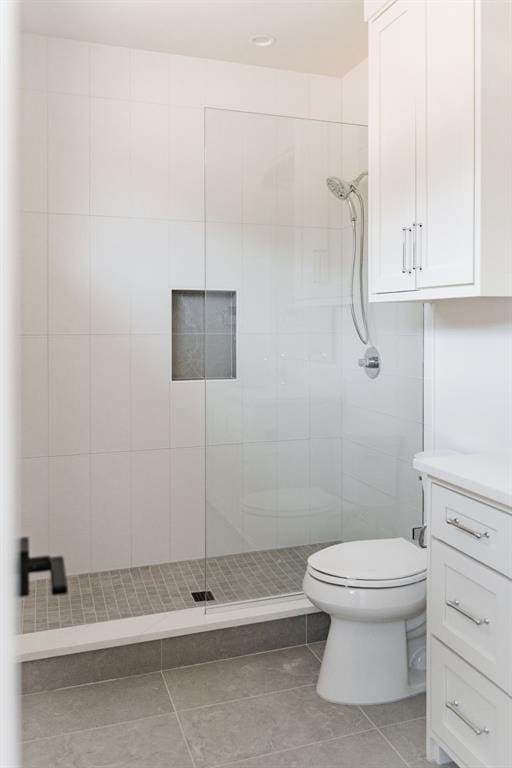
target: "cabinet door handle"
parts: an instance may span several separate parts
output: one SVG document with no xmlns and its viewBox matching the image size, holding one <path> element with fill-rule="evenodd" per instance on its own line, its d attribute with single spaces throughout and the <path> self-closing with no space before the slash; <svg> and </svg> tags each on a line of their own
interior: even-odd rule
<svg viewBox="0 0 512 768">
<path fill-rule="evenodd" d="M 471 621 L 478 626 L 489 625 L 491 621 L 486 618 L 480 619 L 474 616 L 461 607 L 459 600 L 449 600 L 445 602 L 447 606 L 453 609 Z"/>
<path fill-rule="evenodd" d="M 407 227 L 402 227 L 402 274 L 407 274 Z"/>
<path fill-rule="evenodd" d="M 417 224 L 415 221 L 412 226 L 413 234 L 413 258 L 412 269 L 415 270 L 417 269 Z"/>
<path fill-rule="evenodd" d="M 450 710 L 453 713 L 478 736 L 490 733 L 489 729 L 485 727 L 481 728 L 477 726 L 462 713 L 459 709 L 459 702 L 455 700 L 446 702 L 446 708 Z"/>
<path fill-rule="evenodd" d="M 446 522 L 449 525 L 451 525 L 464 532 L 479 540 L 483 538 L 490 539 L 490 534 L 486 531 L 481 533 L 470 528 L 464 525 L 460 522 L 459 518 L 456 517 L 452 518 L 447 518 Z"/>
<path fill-rule="evenodd" d="M 418 259 L 418 270 L 422 272 L 423 249 L 423 224 L 418 222 L 417 227 L 419 231 L 419 245 L 418 250 L 419 254 Z"/>
</svg>

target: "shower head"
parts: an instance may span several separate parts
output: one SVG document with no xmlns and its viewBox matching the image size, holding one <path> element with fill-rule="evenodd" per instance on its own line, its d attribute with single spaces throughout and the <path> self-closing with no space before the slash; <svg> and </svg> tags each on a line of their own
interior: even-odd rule
<svg viewBox="0 0 512 768">
<path fill-rule="evenodd" d="M 367 175 L 367 171 L 364 171 L 356 177 L 353 181 L 349 182 L 344 181 L 335 176 L 328 177 L 326 181 L 327 186 L 334 196 L 341 200 L 347 200 L 352 192 L 356 190 L 362 179 Z"/>
<path fill-rule="evenodd" d="M 350 194 L 352 190 L 351 185 L 335 176 L 329 176 L 326 181 L 327 186 L 331 192 L 334 196 L 341 200 L 346 200 Z"/>
</svg>

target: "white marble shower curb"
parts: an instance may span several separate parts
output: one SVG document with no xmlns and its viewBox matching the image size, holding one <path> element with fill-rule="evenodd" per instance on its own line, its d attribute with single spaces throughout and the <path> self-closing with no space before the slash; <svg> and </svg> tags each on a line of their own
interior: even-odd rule
<svg viewBox="0 0 512 768">
<path fill-rule="evenodd" d="M 201 607 L 82 625 L 19 635 L 17 639 L 17 655 L 20 662 L 90 651 L 190 634 L 236 626 L 286 618 L 319 612 L 303 595 L 293 596 L 210 608 L 207 612 Z"/>
</svg>

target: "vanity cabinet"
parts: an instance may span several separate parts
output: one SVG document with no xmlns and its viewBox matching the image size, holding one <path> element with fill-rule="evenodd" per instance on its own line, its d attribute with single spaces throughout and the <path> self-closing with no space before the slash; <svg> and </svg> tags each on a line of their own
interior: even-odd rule
<svg viewBox="0 0 512 768">
<path fill-rule="evenodd" d="M 420 454 L 415 460 L 415 467 L 421 472 L 424 481 L 429 552 L 427 582 L 427 756 L 433 762 L 440 764 L 453 760 L 462 768 L 494 768 L 512 766 L 512 457 L 503 457 L 501 469 L 497 457 L 450 456 L 432 459 Z M 494 488 L 479 481 L 485 476 L 497 483 Z"/>
<path fill-rule="evenodd" d="M 424 300 L 470 296 L 512 296 L 512 62 L 512 4 L 506 0 L 442 0 L 397 0 L 391 3 L 367 3 L 369 37 L 369 293 L 371 301 Z"/>
</svg>

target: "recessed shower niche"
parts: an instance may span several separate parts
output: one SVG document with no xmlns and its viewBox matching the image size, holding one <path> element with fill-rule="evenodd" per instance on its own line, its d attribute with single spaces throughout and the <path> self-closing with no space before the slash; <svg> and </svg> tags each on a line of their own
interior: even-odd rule
<svg viewBox="0 0 512 768">
<path fill-rule="evenodd" d="M 172 381 L 178 381 L 235 379 L 237 367 L 236 352 L 237 300 L 235 291 L 187 290 L 172 290 Z"/>
</svg>

